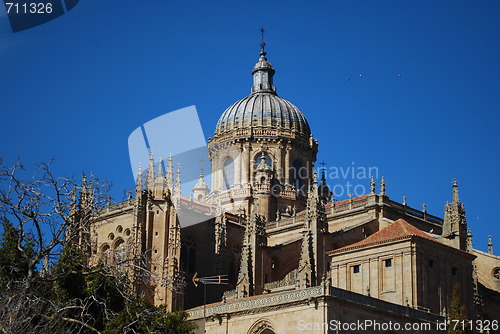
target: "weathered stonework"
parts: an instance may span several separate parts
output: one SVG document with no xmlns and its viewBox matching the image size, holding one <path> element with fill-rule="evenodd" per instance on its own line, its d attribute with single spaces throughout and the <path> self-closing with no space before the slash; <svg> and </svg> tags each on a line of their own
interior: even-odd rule
<svg viewBox="0 0 500 334">
<path fill-rule="evenodd" d="M 451 203 L 446 204 L 444 219 L 389 198 L 385 181 L 380 182 L 380 191 L 376 192 L 375 179 L 370 184 L 371 193 L 337 202 L 330 199 L 330 192 L 324 179 L 318 184 L 313 168 L 318 148 L 305 117 L 296 106 L 277 95 L 273 80 L 275 70 L 268 61 L 263 46 L 260 57 L 252 72 L 254 80 L 250 95 L 236 102 L 224 112 L 208 145 L 212 168 L 212 190 L 207 188 L 202 172 L 190 198 L 182 196 L 180 187 L 181 169 L 174 176 L 174 162 L 170 156 L 164 172 L 161 162 L 156 170 L 152 155 L 144 177 L 140 168 L 134 197 L 104 209 L 93 224 L 83 229 L 76 220 L 73 228 L 82 228 L 78 241 L 92 262 L 103 261 L 131 276 L 137 290 L 157 305 L 165 304 L 168 311 L 187 309 L 191 320 L 198 324 L 199 333 L 245 333 L 259 334 L 286 333 L 336 333 L 327 325 L 332 321 L 350 322 L 365 321 L 436 324 L 449 312 L 452 287 L 459 283 L 469 319 L 494 319 L 500 306 L 500 259 L 494 255 L 491 241 L 489 254 L 472 249 L 471 233 L 467 228 L 464 205 L 458 199 L 458 184 L 453 182 Z M 198 277 L 226 274 L 228 285 L 207 285 L 205 300 L 202 286 L 190 284 L 194 274 Z M 191 214 L 203 223 L 181 228 L 178 217 Z M 300 324 L 319 324 L 320 328 L 300 331 Z M 351 329 L 350 333 L 375 332 Z M 421 332 L 436 332 L 436 327 Z M 300 166 L 303 172 L 302 176 L 296 172 Z"/>
</svg>

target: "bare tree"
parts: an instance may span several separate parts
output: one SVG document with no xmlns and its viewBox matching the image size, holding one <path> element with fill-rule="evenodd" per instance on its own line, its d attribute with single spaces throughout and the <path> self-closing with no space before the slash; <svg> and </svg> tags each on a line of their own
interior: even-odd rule
<svg viewBox="0 0 500 334">
<path fill-rule="evenodd" d="M 111 185 L 91 175 L 85 176 L 78 182 L 72 177 L 56 177 L 51 170 L 52 162 L 37 164 L 34 173 L 30 174 L 19 161 L 9 168 L 0 159 L 0 218 L 4 223 L 3 242 L 0 246 L 0 274 L 7 273 L 6 285 L 0 282 L 0 333 L 82 333 L 157 332 L 173 324 L 188 334 L 193 326 L 185 325 L 185 315 L 170 317 L 138 296 L 133 288 L 138 277 L 144 279 L 143 286 L 148 286 L 152 280 L 162 280 L 148 270 L 150 258 L 144 254 L 132 252 L 111 267 L 104 262 L 88 261 L 95 252 L 91 234 L 92 223 L 104 221 L 101 214 L 106 212 L 105 207 L 109 207 L 111 198 L 108 192 Z M 174 288 L 178 288 L 178 282 L 161 282 Z M 109 330 L 110 325 L 121 330 Z M 2 256 L 11 260 L 2 262 Z"/>
<path fill-rule="evenodd" d="M 57 258 L 62 245 L 65 240 L 73 240 L 77 238 L 79 242 L 84 242 L 89 225 L 101 208 L 109 203 L 111 199 L 108 193 L 110 185 L 92 176 L 88 177 L 84 175 L 82 183 L 78 184 L 73 177 L 55 177 L 50 169 L 52 162 L 38 164 L 34 173 L 26 178 L 27 171 L 21 163 L 17 162 L 11 167 L 6 167 L 0 160 L 0 215 L 8 220 L 17 227 L 20 233 L 18 249 L 26 256 L 26 241 L 29 240 L 35 253 L 30 255 L 31 260 L 29 264 L 27 279 L 29 285 L 38 266 L 43 262 L 44 266 L 48 266 L 53 259 Z M 76 199 L 77 192 L 81 193 L 81 198 Z M 75 223 L 79 224 L 76 229 Z"/>
<path fill-rule="evenodd" d="M 44 288 L 57 278 L 47 276 L 50 267 L 59 256 L 66 241 L 87 242 L 89 224 L 101 207 L 110 201 L 110 197 L 107 193 L 110 186 L 94 177 L 85 177 L 80 185 L 71 177 L 55 177 L 51 169 L 52 162 L 38 164 L 34 173 L 29 174 L 19 161 L 12 166 L 6 166 L 0 160 L 0 218 L 8 222 L 15 228 L 16 250 L 21 258 L 26 260 L 25 272 L 11 281 L 9 291 L 0 297 L 0 316 L 3 324 L 1 328 L 3 332 L 21 332 L 25 329 L 43 326 L 45 330 L 55 330 L 52 325 L 58 317 L 57 313 L 61 313 L 63 318 L 66 305 L 51 315 L 46 315 L 46 310 L 54 310 L 49 300 L 35 290 Z M 79 320 L 66 318 L 66 322 L 78 324 Z M 80 308 L 85 309 L 85 302 L 80 302 Z M 76 198 L 77 193 L 81 194 L 80 198 Z M 79 307 L 73 304 L 73 308 Z"/>
</svg>

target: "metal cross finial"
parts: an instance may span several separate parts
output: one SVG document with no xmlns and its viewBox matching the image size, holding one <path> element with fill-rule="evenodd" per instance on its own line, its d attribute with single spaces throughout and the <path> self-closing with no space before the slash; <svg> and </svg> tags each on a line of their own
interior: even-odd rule
<svg viewBox="0 0 500 334">
<path fill-rule="evenodd" d="M 326 167 L 324 167 L 328 164 L 323 160 L 320 164 L 322 167 L 321 166 L 322 176 L 321 180 L 326 181 L 325 170 L 326 172 Z"/>
<path fill-rule="evenodd" d="M 205 160 L 201 159 L 197 161 L 200 163 L 200 168 L 203 169 L 203 164 Z"/>
<path fill-rule="evenodd" d="M 260 29 L 261 35 L 261 44 L 260 42 L 261 50 L 260 55 L 263 56 L 267 55 L 264 49 L 266 44 L 264 41 L 264 37 L 265 31 L 262 25 Z"/>
</svg>

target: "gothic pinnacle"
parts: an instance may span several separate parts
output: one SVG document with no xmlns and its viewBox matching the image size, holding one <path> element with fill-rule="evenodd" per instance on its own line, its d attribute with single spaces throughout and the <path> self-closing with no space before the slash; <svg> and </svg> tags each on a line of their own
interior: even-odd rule
<svg viewBox="0 0 500 334">
<path fill-rule="evenodd" d="M 174 181 L 173 176 L 173 160 L 171 152 L 168 157 L 167 167 L 165 168 L 167 169 L 166 171 L 167 187 L 171 190 L 173 190 L 173 185 Z"/>
<path fill-rule="evenodd" d="M 142 190 L 142 163 L 139 162 L 138 171 L 136 181 L 136 194 L 141 192 Z"/>
<path fill-rule="evenodd" d="M 452 202 L 456 203 L 460 202 L 458 194 L 458 184 L 456 179 L 453 180 L 452 190 L 453 196 L 453 200 Z"/>
<path fill-rule="evenodd" d="M 376 189 L 376 185 L 375 180 L 373 175 L 371 178 L 370 187 L 371 193 L 374 194 Z"/>
<path fill-rule="evenodd" d="M 317 187 L 318 182 L 317 179 L 317 171 L 313 171 L 313 181 L 312 179 L 313 186 Z"/>
<path fill-rule="evenodd" d="M 380 187 L 380 195 L 386 195 L 386 183 L 383 175 L 381 180 Z"/>
<path fill-rule="evenodd" d="M 158 177 L 162 177 L 164 176 L 163 165 L 163 160 L 161 157 L 159 160 L 158 173 Z"/>
<path fill-rule="evenodd" d="M 179 162 L 177 165 L 176 180 L 175 188 L 177 190 L 175 191 L 176 195 L 180 196 L 181 192 L 181 166 Z"/>
</svg>

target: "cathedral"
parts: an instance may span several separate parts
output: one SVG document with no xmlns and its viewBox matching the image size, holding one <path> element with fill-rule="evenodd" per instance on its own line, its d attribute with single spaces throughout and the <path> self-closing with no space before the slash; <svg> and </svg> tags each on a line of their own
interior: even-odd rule
<svg viewBox="0 0 500 334">
<path fill-rule="evenodd" d="M 129 274 L 136 290 L 157 305 L 166 305 L 167 311 L 187 310 L 190 320 L 198 325 L 197 333 L 220 333 L 265 334 L 279 333 L 396 332 L 398 328 L 390 328 L 389 323 L 413 326 L 411 332 L 438 332 L 438 326 L 450 318 L 452 295 L 455 286 L 459 287 L 467 318 L 477 321 L 497 321 L 500 313 L 500 257 L 494 255 L 491 240 L 488 253 L 473 249 L 471 231 L 467 227 L 464 205 L 460 200 L 457 180 L 451 183 L 450 202 L 445 204 L 442 218 L 393 200 L 388 196 L 384 179 L 379 182 L 372 178 L 368 193 L 340 201 L 333 199 L 324 174 L 314 169 L 318 147 L 305 116 L 295 105 L 278 95 L 274 82 L 275 70 L 266 57 L 265 44 L 261 43 L 260 56 L 252 71 L 253 80 L 250 95 L 235 102 L 223 112 L 208 143 L 208 152 L 212 167 L 210 190 L 202 172 L 189 197 L 181 195 L 181 169 L 174 170 L 175 160 L 170 156 L 165 164 L 156 162 L 152 152 L 146 169 L 138 172 L 135 193 L 128 200 L 105 207 L 88 229 L 89 246 L 85 249 L 91 263 L 103 261 Z M 182 227 L 179 222 L 180 215 L 195 215 L 208 218 L 195 225 Z M 215 277 L 210 285 L 192 278 Z M 360 322 L 374 327 L 352 327 Z"/>
</svg>

